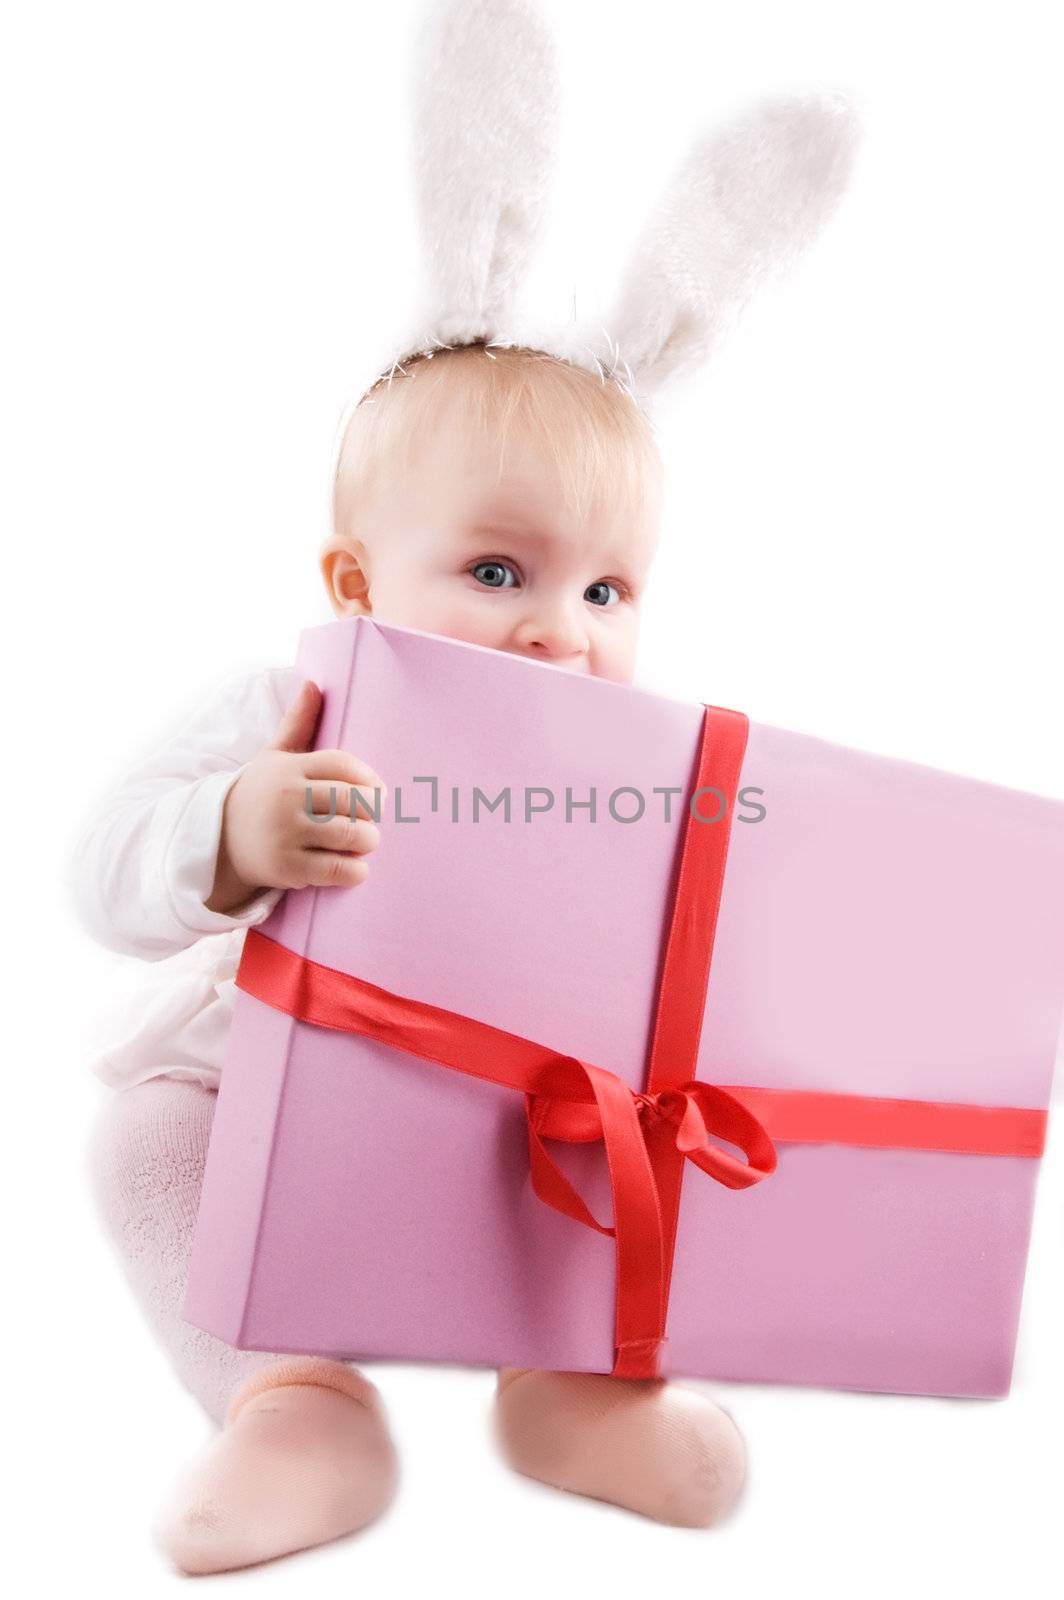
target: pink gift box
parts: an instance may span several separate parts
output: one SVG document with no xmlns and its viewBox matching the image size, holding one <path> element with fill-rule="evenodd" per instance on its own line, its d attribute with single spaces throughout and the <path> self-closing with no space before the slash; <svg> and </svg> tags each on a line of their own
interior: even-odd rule
<svg viewBox="0 0 1064 1600">
<path fill-rule="evenodd" d="M 695 1075 L 706 1084 L 766 1091 L 975 1108 L 1028 1129 L 1024 1154 L 840 1142 L 824 1130 L 775 1137 L 777 1168 L 750 1188 L 730 1189 L 685 1163 L 659 1371 L 666 1376 L 769 1381 L 916 1394 L 997 1397 L 1009 1391 L 1044 1121 L 1064 1006 L 1064 803 L 750 722 L 732 819 Z M 391 790 L 365 885 L 287 893 L 259 933 L 294 956 L 587 1061 L 642 1091 L 688 799 L 695 785 L 705 708 L 418 631 L 359 618 L 304 631 L 296 667 L 325 691 L 317 748 L 348 748 L 378 771 Z M 312 1024 L 240 991 L 219 1092 L 184 1305 L 185 1319 L 241 1349 L 605 1372 L 613 1369 L 617 1267 L 612 1241 L 543 1204 L 531 1182 L 524 1096 L 369 1038 Z M 611 1177 L 601 1142 L 551 1144 L 551 1155 L 599 1219 L 611 1216 Z"/>
</svg>

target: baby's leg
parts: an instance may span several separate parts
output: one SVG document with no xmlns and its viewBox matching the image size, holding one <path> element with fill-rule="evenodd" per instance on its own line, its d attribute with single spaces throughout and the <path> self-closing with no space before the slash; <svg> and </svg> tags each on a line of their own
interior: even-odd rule
<svg viewBox="0 0 1064 1600">
<path fill-rule="evenodd" d="M 494 1430 L 507 1462 L 517 1471 L 559 1488 L 616 1504 L 662 1522 L 684 1527 L 708 1527 L 722 1520 L 737 1502 L 745 1476 L 745 1444 L 728 1413 L 696 1392 L 661 1380 L 628 1380 L 605 1375 L 504 1368 L 498 1374 Z"/>
<path fill-rule="evenodd" d="M 243 1379 L 281 1359 L 277 1354 L 239 1351 L 181 1319 L 193 1232 L 217 1093 L 191 1081 L 161 1076 L 111 1095 L 93 1127 L 89 1148 L 89 1173 L 97 1208 L 121 1260 L 125 1275 L 150 1325 L 182 1381 L 216 1423 L 222 1424 L 230 1397 Z"/>
<path fill-rule="evenodd" d="M 208 1573 L 244 1566 L 349 1534 L 375 1518 L 394 1496 L 399 1468 L 377 1389 L 366 1377 L 344 1363 L 311 1357 L 240 1351 L 183 1321 L 180 1314 L 216 1094 L 192 1082 L 162 1076 L 115 1094 L 92 1129 L 89 1168 L 96 1203 L 142 1309 L 180 1377 L 223 1431 L 185 1474 L 155 1530 L 160 1545 L 184 1572 Z"/>
</svg>

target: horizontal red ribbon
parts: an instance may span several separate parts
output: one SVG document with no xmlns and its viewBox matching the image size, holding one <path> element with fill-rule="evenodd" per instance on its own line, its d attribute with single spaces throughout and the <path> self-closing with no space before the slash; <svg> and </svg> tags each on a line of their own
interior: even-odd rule
<svg viewBox="0 0 1064 1600">
<path fill-rule="evenodd" d="M 1048 1113 L 1038 1109 L 854 1095 L 849 1094 L 730 1086 L 729 1090 L 766 1128 L 773 1140 L 783 1143 L 833 1143 L 872 1148 L 902 1148 L 952 1153 L 1039 1157 L 1043 1154 Z"/>
</svg>

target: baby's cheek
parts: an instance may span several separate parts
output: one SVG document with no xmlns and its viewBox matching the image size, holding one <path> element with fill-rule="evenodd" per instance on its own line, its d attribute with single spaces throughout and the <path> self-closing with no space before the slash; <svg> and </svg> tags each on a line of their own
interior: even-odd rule
<svg viewBox="0 0 1064 1600">
<path fill-rule="evenodd" d="M 636 630 L 632 628 L 625 632 L 624 636 L 610 642 L 605 660 L 605 670 L 598 674 L 620 683 L 631 684 L 636 664 L 637 646 Z"/>
<path fill-rule="evenodd" d="M 497 610 L 493 613 L 491 606 L 492 596 L 480 597 L 471 592 L 456 598 L 452 598 L 432 612 L 436 620 L 426 627 L 451 637 L 490 648 L 500 648 L 504 642 L 507 632 L 503 619 Z"/>
</svg>

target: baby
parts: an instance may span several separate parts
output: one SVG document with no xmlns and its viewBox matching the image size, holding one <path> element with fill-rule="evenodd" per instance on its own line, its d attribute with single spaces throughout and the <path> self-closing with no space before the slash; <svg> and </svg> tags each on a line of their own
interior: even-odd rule
<svg viewBox="0 0 1064 1600">
<path fill-rule="evenodd" d="M 180 1318 L 190 1245 L 244 930 L 264 920 L 286 889 L 359 885 L 371 872 L 373 851 L 403 848 L 366 815 L 350 815 L 350 787 L 388 786 L 355 752 L 311 750 L 322 698 L 316 685 L 278 669 L 234 680 L 98 807 L 77 847 L 73 884 L 83 920 L 103 944 L 154 960 L 171 956 L 163 995 L 96 1066 L 121 1091 L 107 1103 L 93 1133 L 90 1168 L 98 1206 L 134 1289 L 181 1379 L 222 1429 L 179 1486 L 156 1531 L 161 1545 L 181 1571 L 207 1573 L 245 1566 L 351 1533 L 378 1517 L 396 1492 L 398 1463 L 378 1389 L 347 1362 L 233 1350 Z M 369 391 L 353 414 L 342 443 L 334 492 L 334 530 L 320 554 L 325 586 L 337 617 L 362 614 L 625 683 L 633 676 L 641 602 L 658 541 L 663 472 L 650 425 L 623 387 L 538 350 L 473 343 L 415 359 Z M 728 1414 L 692 1389 L 607 1375 L 503 1368 L 498 1375 L 493 1421 L 507 1462 L 529 1477 L 676 1525 L 706 1527 L 720 1520 L 737 1500 L 744 1476 L 743 1442 Z M 322 823 L 305 814 L 308 784 L 316 811 L 328 813 L 332 785 L 339 814 Z"/>
</svg>

